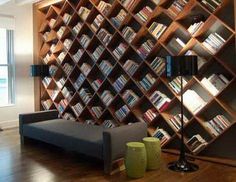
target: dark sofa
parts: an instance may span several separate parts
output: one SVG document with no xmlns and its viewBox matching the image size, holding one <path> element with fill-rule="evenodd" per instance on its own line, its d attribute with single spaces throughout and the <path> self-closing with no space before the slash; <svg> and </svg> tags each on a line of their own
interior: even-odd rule
<svg viewBox="0 0 236 182">
<path fill-rule="evenodd" d="M 80 123 L 73 121 L 61 119 L 58 119 L 58 113 L 55 109 L 50 111 L 42 111 L 33 113 L 23 114 L 19 114 L 19 130 L 21 137 L 21 142 L 23 145 L 26 138 L 30 138 L 38 140 L 61 147 L 68 150 L 74 151 L 101 159 L 104 161 L 104 169 L 105 173 L 110 173 L 112 169 L 112 165 L 113 161 L 117 160 L 124 157 L 125 151 L 125 143 L 131 141 L 141 141 L 143 137 L 147 136 L 147 127 L 145 123 L 139 122 L 128 125 L 118 127 L 109 129 L 102 127 L 104 126 L 89 125 Z"/>
</svg>

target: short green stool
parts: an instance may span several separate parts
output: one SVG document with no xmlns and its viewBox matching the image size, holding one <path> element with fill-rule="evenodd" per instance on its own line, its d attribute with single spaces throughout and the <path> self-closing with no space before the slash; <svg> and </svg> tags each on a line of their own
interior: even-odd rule
<svg viewBox="0 0 236 182">
<path fill-rule="evenodd" d="M 147 163 L 145 146 L 143 143 L 137 142 L 130 142 L 126 144 L 126 149 L 125 162 L 126 172 L 128 177 L 133 178 L 140 178 L 144 176 L 146 169 L 146 163 Z"/>
<path fill-rule="evenodd" d="M 145 145 L 147 156 L 147 168 L 148 170 L 152 170 L 160 168 L 161 160 L 161 149 L 160 140 L 154 137 L 145 137 L 144 139 L 143 137 L 143 142 Z"/>
</svg>

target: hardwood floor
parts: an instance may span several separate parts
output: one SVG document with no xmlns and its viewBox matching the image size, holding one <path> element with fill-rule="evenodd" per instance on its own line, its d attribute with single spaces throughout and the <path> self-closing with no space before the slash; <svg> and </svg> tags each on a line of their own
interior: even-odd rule
<svg viewBox="0 0 236 182">
<path fill-rule="evenodd" d="M 130 181 L 126 176 L 125 172 L 123 172 L 110 176 L 103 174 L 103 167 L 102 162 L 76 154 L 67 152 L 52 146 L 36 142 L 23 146 L 20 145 L 18 130 L 14 129 L 0 132 L 0 182 L 74 182 L 78 181 L 91 182 L 109 181 L 116 182 Z M 176 159 L 176 157 L 168 154 L 163 154 L 162 166 L 160 170 L 146 172 L 145 177 L 137 180 L 133 180 L 131 181 L 149 182 L 217 182 L 236 182 L 236 168 L 200 161 L 194 161 L 200 166 L 200 170 L 194 173 L 183 174 L 170 171 L 166 167 L 167 163 Z"/>
</svg>

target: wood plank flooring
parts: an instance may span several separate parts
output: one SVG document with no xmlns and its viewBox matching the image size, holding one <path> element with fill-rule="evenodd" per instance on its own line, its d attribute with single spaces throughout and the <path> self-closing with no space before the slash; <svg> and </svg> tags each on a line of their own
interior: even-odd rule
<svg viewBox="0 0 236 182">
<path fill-rule="evenodd" d="M 236 168 L 216 164 L 202 161 L 194 161 L 200 166 L 200 170 L 194 173 L 185 174 L 173 172 L 167 169 L 166 165 L 169 162 L 177 159 L 177 157 L 172 155 L 163 153 L 162 158 L 162 166 L 160 170 L 146 172 L 145 177 L 140 179 L 134 180 L 127 178 L 125 172 L 121 172 L 111 176 L 103 174 L 103 167 L 102 162 L 94 159 L 73 153 L 67 152 L 52 146 L 36 142 L 28 144 L 24 146 L 20 145 L 18 130 L 15 129 L 0 132 L 0 182 L 78 182 L 121 182 L 125 181 L 150 182 L 222 182 L 236 182 Z"/>
</svg>

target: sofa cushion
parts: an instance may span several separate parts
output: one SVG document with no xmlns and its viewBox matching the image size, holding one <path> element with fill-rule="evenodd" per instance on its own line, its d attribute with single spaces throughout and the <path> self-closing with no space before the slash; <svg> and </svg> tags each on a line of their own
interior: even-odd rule
<svg viewBox="0 0 236 182">
<path fill-rule="evenodd" d="M 103 153 L 102 155 L 103 149 L 103 134 L 104 128 L 100 126 L 89 125 L 67 120 L 61 119 L 53 119 L 55 120 L 50 120 L 23 125 L 23 135 L 26 136 L 43 141 L 47 143 L 53 144 L 67 149 L 77 151 L 81 153 L 87 154 L 102 159 Z"/>
</svg>

